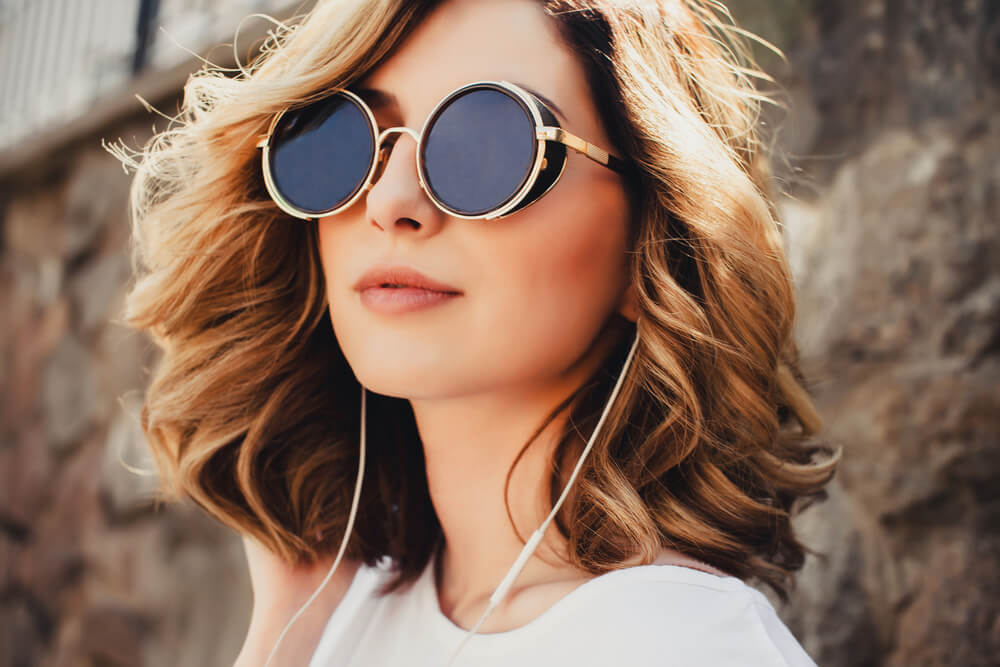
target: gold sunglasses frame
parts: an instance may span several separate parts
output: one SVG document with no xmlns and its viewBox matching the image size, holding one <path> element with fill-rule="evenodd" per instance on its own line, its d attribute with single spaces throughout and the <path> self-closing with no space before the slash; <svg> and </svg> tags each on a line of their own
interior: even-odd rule
<svg viewBox="0 0 1000 667">
<path fill-rule="evenodd" d="M 378 124 L 370 107 L 356 94 L 344 87 L 335 92 L 348 96 L 366 115 L 374 140 L 377 153 L 361 186 L 346 202 L 326 212 L 309 212 L 299 209 L 286 200 L 277 189 L 270 170 L 270 141 L 280 120 L 291 107 L 285 109 L 274 116 L 266 134 L 259 136 L 256 147 L 262 150 L 262 168 L 265 185 L 270 196 L 280 209 L 291 216 L 308 221 L 338 213 L 352 206 L 362 195 L 373 187 L 375 174 L 379 173 L 387 154 L 382 142 L 393 133 L 407 133 L 417 141 L 416 163 L 420 186 L 437 208 L 451 216 L 468 220 L 491 220 L 505 217 L 538 201 L 559 181 L 566 165 L 566 154 L 562 160 L 562 165 L 550 184 L 529 202 L 521 206 L 521 202 L 532 190 L 541 171 L 547 167 L 546 142 L 552 141 L 565 145 L 599 164 L 622 174 L 628 171 L 624 160 L 561 128 L 552 110 L 540 100 L 515 84 L 504 80 L 497 81 L 481 80 L 461 86 L 445 96 L 428 115 L 419 133 L 405 126 L 397 126 L 378 131 Z M 481 215 L 464 215 L 445 206 L 432 192 L 425 180 L 421 158 L 424 138 L 429 124 L 435 119 L 439 110 L 456 96 L 473 87 L 493 87 L 511 94 L 520 101 L 534 123 L 536 143 L 533 162 L 529 174 L 518 191 L 506 202 L 493 210 Z M 538 107 L 545 109 L 555 125 L 547 125 Z"/>
</svg>

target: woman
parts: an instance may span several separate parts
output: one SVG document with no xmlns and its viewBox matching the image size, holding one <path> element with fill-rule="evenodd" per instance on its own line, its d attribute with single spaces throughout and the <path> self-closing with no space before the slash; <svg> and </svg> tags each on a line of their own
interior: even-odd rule
<svg viewBox="0 0 1000 667">
<path fill-rule="evenodd" d="M 189 497 L 244 536 L 256 598 L 250 630 L 237 664 L 367 665 L 524 664 L 813 665 L 752 581 L 769 585 L 784 599 L 807 549 L 794 536 L 789 517 L 823 493 L 840 456 L 808 439 L 821 425 L 800 382 L 793 336 L 794 292 L 756 132 L 758 103 L 745 48 L 717 3 L 697 0 L 445 0 L 321 1 L 301 22 L 274 35 L 252 67 L 229 79 L 207 70 L 189 80 L 182 116 L 132 161 L 136 283 L 128 298 L 128 320 L 152 333 L 165 352 L 147 393 L 142 419 L 170 498 Z"/>
</svg>

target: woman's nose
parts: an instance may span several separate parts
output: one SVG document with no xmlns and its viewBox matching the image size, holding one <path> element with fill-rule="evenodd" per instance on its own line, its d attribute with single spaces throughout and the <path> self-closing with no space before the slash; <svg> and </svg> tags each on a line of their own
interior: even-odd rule
<svg viewBox="0 0 1000 667">
<path fill-rule="evenodd" d="M 427 230 L 440 226 L 444 213 L 435 206 L 421 186 L 417 169 L 418 134 L 407 128 L 391 128 L 380 133 L 379 160 L 366 196 L 366 210 L 368 219 L 376 226 L 385 231 L 400 227 L 395 223 L 402 222 L 406 227 Z"/>
</svg>

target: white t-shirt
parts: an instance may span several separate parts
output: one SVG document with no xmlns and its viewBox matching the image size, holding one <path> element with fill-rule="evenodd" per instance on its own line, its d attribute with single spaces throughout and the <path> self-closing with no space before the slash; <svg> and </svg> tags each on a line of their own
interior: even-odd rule
<svg viewBox="0 0 1000 667">
<path fill-rule="evenodd" d="M 817 667 L 778 616 L 765 595 L 733 576 L 720 576 L 681 565 L 651 564 L 616 570 L 586 581 L 526 625 L 504 632 L 474 635 L 460 651 L 454 667 L 549 667 L 565 665 L 575 667 L 634 665 L 670 667 Z M 414 585 L 378 598 L 374 591 L 389 577 L 388 560 L 373 567 L 361 565 L 340 604 L 330 617 L 308 667 L 444 667 L 467 633 L 439 610 L 432 558 Z"/>
</svg>

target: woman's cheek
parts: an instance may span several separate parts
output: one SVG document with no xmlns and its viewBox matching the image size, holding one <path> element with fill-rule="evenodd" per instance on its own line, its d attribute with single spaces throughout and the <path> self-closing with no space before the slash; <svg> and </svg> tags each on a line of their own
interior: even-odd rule
<svg viewBox="0 0 1000 667">
<path fill-rule="evenodd" d="M 588 345 L 594 324 L 600 317 L 598 310 L 600 305 L 573 274 L 564 271 L 562 265 L 551 263 L 551 256 L 541 265 L 536 265 L 504 280 L 498 279 L 496 289 L 490 300 L 492 307 L 485 329 L 484 343 L 488 341 L 491 351 L 484 353 L 507 364 L 520 367 L 521 373 L 529 373 L 533 370 L 559 371 Z"/>
</svg>

